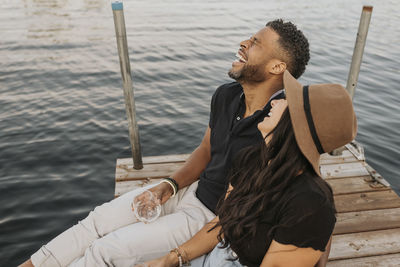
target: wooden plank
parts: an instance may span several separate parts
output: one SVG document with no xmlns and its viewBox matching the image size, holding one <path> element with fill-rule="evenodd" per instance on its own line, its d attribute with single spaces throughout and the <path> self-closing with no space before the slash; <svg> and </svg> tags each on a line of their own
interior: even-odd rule
<svg viewBox="0 0 400 267">
<path fill-rule="evenodd" d="M 400 266 L 400 253 L 395 253 L 397 254 L 393 254 L 377 256 L 357 258 L 355 258 L 344 260 L 329 261 L 327 265 L 329 267 L 396 267 Z"/>
<path fill-rule="evenodd" d="M 380 255 L 400 253 L 400 227 L 395 229 L 385 230 L 339 235 L 334 235 L 332 241 L 332 245 L 329 259 L 332 260 L 346 259 Z"/>
<path fill-rule="evenodd" d="M 169 163 L 178 162 L 182 162 L 186 161 L 190 154 L 174 154 L 176 155 L 171 155 L 153 156 L 143 157 L 143 164 Z M 351 152 L 347 150 L 344 150 L 342 155 L 338 156 L 332 156 L 326 153 L 321 155 L 320 164 L 324 165 L 327 164 L 336 164 L 348 162 L 353 162 L 358 161 Z M 126 165 L 130 168 L 134 167 L 133 166 L 132 158 L 121 158 L 117 160 L 117 165 Z"/>
<path fill-rule="evenodd" d="M 358 161 L 356 157 L 348 150 L 344 150 L 342 153 L 342 155 L 336 156 L 329 155 L 328 153 L 325 153 L 321 155 L 320 159 L 320 163 L 321 165 L 332 164 L 337 164 L 351 162 L 356 162 Z"/>
<path fill-rule="evenodd" d="M 360 177 L 355 177 L 336 179 L 327 179 L 326 181 L 329 183 L 333 190 L 334 195 L 346 194 L 351 193 L 358 193 L 375 191 L 384 190 L 390 190 L 390 187 L 387 187 L 373 180 L 372 180 L 370 176 L 362 176 Z"/>
<path fill-rule="evenodd" d="M 366 168 L 367 170 L 370 174 L 373 179 L 388 187 L 390 187 L 390 185 L 378 172 L 369 165 L 367 163 Z"/>
<path fill-rule="evenodd" d="M 123 164 L 122 159 L 119 159 L 117 164 L 116 172 L 116 176 L 117 180 L 127 178 L 133 178 L 137 177 L 139 178 L 156 177 L 167 176 L 169 175 L 183 165 L 184 162 L 160 163 L 146 164 L 142 170 L 134 170 L 131 163 L 127 164 Z M 355 163 L 338 164 L 324 165 L 321 166 L 321 173 L 324 179 L 332 179 L 350 177 L 365 176 L 369 175 L 365 167 L 363 162 L 357 162 Z M 163 171 L 166 174 L 162 174 Z"/>
<path fill-rule="evenodd" d="M 115 197 L 117 197 L 121 195 L 134 189 L 140 188 L 147 185 L 158 183 L 161 179 L 146 179 L 144 180 L 139 180 L 125 181 L 117 182 L 115 188 Z"/>
<path fill-rule="evenodd" d="M 334 231 L 334 234 L 340 234 L 362 232 L 369 231 L 382 230 L 396 228 L 400 228 L 400 208 L 395 208 L 391 209 L 387 209 L 366 211 L 362 211 L 343 213 L 337 213 L 337 220 Z"/>
<path fill-rule="evenodd" d="M 335 200 L 335 204 L 338 212 L 350 212 L 368 210 L 380 209 L 395 208 L 400 207 L 400 198 L 393 191 L 389 190 L 383 191 L 377 191 L 360 193 L 346 194 L 340 194 L 334 196 Z M 142 177 L 136 177 L 132 178 L 131 176 L 126 179 L 120 178 L 116 185 L 115 195 L 120 195 L 135 188 L 148 184 L 152 182 L 156 182 L 159 180 L 152 181 L 152 178 Z M 161 177 L 166 177 L 165 172 L 162 173 Z M 154 175 L 154 170 L 151 170 L 153 173 Z"/>
<path fill-rule="evenodd" d="M 380 209 L 396 208 L 400 207 L 400 199 L 396 193 L 391 190 L 386 191 L 380 191 L 376 192 L 360 193 L 341 195 L 334 196 L 336 208 L 338 212 L 349 212 Z"/>
<path fill-rule="evenodd" d="M 170 163 L 150 164 L 144 165 L 142 169 L 138 171 L 133 169 L 126 165 L 120 164 L 116 169 L 116 181 L 137 180 L 144 179 L 161 178 L 170 176 L 170 175 L 185 163 L 182 162 L 180 163 Z"/>
<path fill-rule="evenodd" d="M 339 213 L 348 212 L 356 212 L 370 210 L 381 209 L 400 208 L 400 198 L 392 191 L 382 191 L 380 192 L 376 192 L 356 194 L 339 195 L 335 196 L 335 202 L 336 208 Z M 115 196 L 121 195 L 129 191 L 149 184 L 158 182 L 160 180 L 154 179 L 145 179 L 141 180 L 121 181 L 116 183 Z"/>
<path fill-rule="evenodd" d="M 321 173 L 322 177 L 326 179 L 333 178 L 340 178 L 347 177 L 362 176 L 369 175 L 369 173 L 365 167 L 366 163 L 364 162 L 352 162 L 348 163 L 334 164 L 325 165 L 321 165 Z"/>
<path fill-rule="evenodd" d="M 143 163 L 146 164 L 167 163 L 182 162 L 186 161 L 190 154 L 178 154 L 174 155 L 170 155 L 154 156 L 143 157 Z M 127 165 L 129 169 L 133 167 L 133 163 L 132 158 L 120 158 L 122 159 L 117 159 L 117 166 L 122 165 Z"/>
<path fill-rule="evenodd" d="M 144 168 L 138 171 L 133 169 L 132 159 L 117 159 L 116 177 L 117 181 L 131 178 L 135 179 L 151 177 L 157 178 L 170 175 L 172 173 L 182 165 L 186 156 L 184 155 L 172 155 L 171 157 L 165 156 L 160 157 L 144 158 L 144 160 L 152 163 L 145 163 Z M 349 163 L 337 164 L 321 165 L 321 173 L 324 179 L 328 179 L 361 176 L 369 175 L 368 171 L 365 168 L 365 162 L 351 162 Z M 158 163 L 160 162 L 164 162 L 164 160 L 172 161 L 165 163 Z"/>
</svg>

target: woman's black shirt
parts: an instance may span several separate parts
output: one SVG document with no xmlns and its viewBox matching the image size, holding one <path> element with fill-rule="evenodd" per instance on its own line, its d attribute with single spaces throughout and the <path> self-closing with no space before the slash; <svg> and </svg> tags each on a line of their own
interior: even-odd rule
<svg viewBox="0 0 400 267">
<path fill-rule="evenodd" d="M 291 185 L 285 197 L 278 202 L 273 209 L 265 210 L 262 219 L 259 224 L 254 238 L 250 241 L 248 246 L 243 246 L 239 249 L 233 251 L 238 255 L 240 263 L 250 267 L 260 265 L 273 239 L 282 244 L 291 244 L 301 248 L 310 247 L 316 250 L 325 251 L 325 247 L 333 231 L 336 220 L 332 192 L 328 184 L 319 177 L 313 173 L 308 172 L 298 176 L 295 183 Z M 326 196 L 321 189 L 320 184 L 328 189 L 330 196 Z M 272 233 L 269 237 L 267 232 L 274 226 L 278 226 Z M 296 218 L 297 221 L 288 222 L 288 218 Z M 288 225 L 280 225 L 284 222 Z"/>
</svg>

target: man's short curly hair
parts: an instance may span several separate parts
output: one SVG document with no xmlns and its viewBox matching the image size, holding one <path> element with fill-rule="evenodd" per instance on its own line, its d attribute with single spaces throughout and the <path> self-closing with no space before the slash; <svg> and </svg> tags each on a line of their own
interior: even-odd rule
<svg viewBox="0 0 400 267">
<path fill-rule="evenodd" d="M 279 41 L 280 46 L 282 50 L 281 52 L 282 60 L 286 60 L 287 67 L 289 71 L 296 79 L 300 77 L 304 72 L 310 58 L 309 49 L 309 44 L 307 39 L 304 35 L 293 23 L 289 22 L 285 22 L 281 19 L 277 19 L 269 22 L 265 26 L 270 27 L 280 36 Z"/>
</svg>

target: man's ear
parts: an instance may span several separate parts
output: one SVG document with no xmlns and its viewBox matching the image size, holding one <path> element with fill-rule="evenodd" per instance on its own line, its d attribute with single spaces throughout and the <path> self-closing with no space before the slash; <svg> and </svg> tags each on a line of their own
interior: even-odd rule
<svg viewBox="0 0 400 267">
<path fill-rule="evenodd" d="M 273 74 L 277 75 L 281 74 L 285 73 L 284 72 L 287 68 L 287 67 L 286 63 L 282 61 L 276 60 L 273 64 L 272 68 L 270 69 L 270 73 Z"/>
</svg>

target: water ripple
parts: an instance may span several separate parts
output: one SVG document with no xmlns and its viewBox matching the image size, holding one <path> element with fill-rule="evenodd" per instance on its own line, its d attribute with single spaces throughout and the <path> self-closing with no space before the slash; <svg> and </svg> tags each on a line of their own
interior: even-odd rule
<svg viewBox="0 0 400 267">
<path fill-rule="evenodd" d="M 1 187 L 0 212 L 0 262 L 6 266 L 15 266 L 53 237 L 85 216 L 94 206 L 113 198 L 115 162 L 118 157 L 129 157 L 128 125 L 125 119 L 125 110 L 113 21 L 109 2 L 100 0 L 82 1 L 47 0 L 33 1 L 16 1 L 0 2 L 0 28 L 2 35 L 0 46 L 0 176 Z M 240 43 L 265 25 L 267 21 L 280 17 L 295 21 L 310 39 L 311 61 L 300 81 L 308 84 L 330 82 L 345 85 L 355 42 L 361 7 L 364 1 L 268 1 L 255 1 L 246 4 L 242 1 L 133 0 L 124 2 L 130 56 L 143 155 L 158 155 L 188 153 L 195 148 L 200 141 L 207 125 L 211 95 L 220 84 L 230 81 L 226 74 L 230 67 Z M 398 132 L 400 128 L 399 54 L 400 32 L 398 28 L 400 3 L 395 0 L 382 1 L 372 0 L 374 8 L 354 103 L 359 125 L 358 141 L 365 146 L 367 161 L 396 188 L 400 188 L 399 168 L 400 162 L 400 141 Z"/>
</svg>

